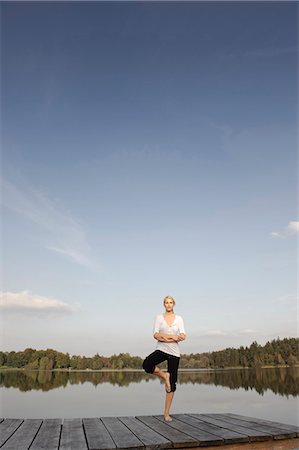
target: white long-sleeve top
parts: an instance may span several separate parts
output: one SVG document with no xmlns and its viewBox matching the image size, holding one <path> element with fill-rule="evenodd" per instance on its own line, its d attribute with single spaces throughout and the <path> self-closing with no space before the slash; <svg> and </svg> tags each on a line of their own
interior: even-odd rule
<svg viewBox="0 0 299 450">
<path fill-rule="evenodd" d="M 182 317 L 178 315 L 176 315 L 173 323 L 169 326 L 164 317 L 163 313 L 156 316 L 156 317 L 153 329 L 153 334 L 158 333 L 170 334 L 177 335 L 181 333 L 185 333 L 184 325 Z M 180 357 L 180 353 L 179 344 L 176 342 L 163 342 L 157 341 L 156 350 L 160 350 L 164 352 L 175 356 Z"/>
</svg>

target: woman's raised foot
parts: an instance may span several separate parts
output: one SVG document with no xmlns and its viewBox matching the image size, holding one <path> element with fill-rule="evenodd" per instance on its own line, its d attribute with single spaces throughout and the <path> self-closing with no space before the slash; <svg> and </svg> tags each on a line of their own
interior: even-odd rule
<svg viewBox="0 0 299 450">
<path fill-rule="evenodd" d="M 170 393 L 171 392 L 170 377 L 170 373 L 168 372 L 166 372 L 165 377 L 165 388 L 167 393 Z"/>
</svg>

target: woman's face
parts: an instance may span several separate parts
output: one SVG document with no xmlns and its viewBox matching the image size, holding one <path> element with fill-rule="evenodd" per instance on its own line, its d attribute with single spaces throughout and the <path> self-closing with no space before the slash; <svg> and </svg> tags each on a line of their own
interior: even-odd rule
<svg viewBox="0 0 299 450">
<path fill-rule="evenodd" d="M 174 303 L 172 299 L 166 298 L 166 300 L 164 302 L 165 310 L 168 312 L 172 312 L 174 307 Z"/>
</svg>

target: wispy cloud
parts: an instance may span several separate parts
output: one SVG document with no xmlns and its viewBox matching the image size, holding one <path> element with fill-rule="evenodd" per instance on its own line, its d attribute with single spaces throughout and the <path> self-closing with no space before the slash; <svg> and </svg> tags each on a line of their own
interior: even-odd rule
<svg viewBox="0 0 299 450">
<path fill-rule="evenodd" d="M 299 222 L 297 221 L 290 221 L 283 231 L 272 231 L 269 235 L 273 238 L 285 238 L 288 236 L 293 235 L 299 232 Z"/>
<path fill-rule="evenodd" d="M 26 312 L 33 313 L 31 312 L 50 313 L 60 313 L 62 314 L 75 312 L 79 310 L 80 308 L 78 304 L 72 305 L 66 303 L 60 300 L 42 296 L 31 293 L 30 291 L 25 290 L 18 292 L 0 292 L 0 308 L 5 311 L 22 312 Z"/>
<path fill-rule="evenodd" d="M 248 334 L 252 334 L 256 333 L 256 330 L 255 329 L 247 328 L 245 329 L 243 329 L 238 332 L 243 335 L 246 334 L 244 335 Z"/>
<path fill-rule="evenodd" d="M 297 309 L 298 295 L 297 296 L 294 292 L 293 294 L 286 294 L 279 297 L 278 300 L 279 303 L 283 308 L 287 308 L 287 311 L 296 311 Z"/>
<path fill-rule="evenodd" d="M 235 133 L 235 131 L 230 125 L 226 124 L 218 124 L 212 121 L 208 120 L 208 124 L 213 128 L 217 130 L 220 134 L 223 140 L 224 141 L 228 141 Z"/>
<path fill-rule="evenodd" d="M 272 58 L 279 57 L 285 55 L 290 55 L 298 53 L 299 49 L 298 45 L 292 45 L 294 46 L 278 47 L 270 47 L 258 48 L 250 50 L 237 51 L 233 48 L 227 48 L 226 50 L 222 49 L 221 53 L 217 53 L 218 59 L 223 60 L 231 60 L 231 61 L 242 58 Z"/>
<path fill-rule="evenodd" d="M 299 49 L 299 47 L 297 46 L 287 46 L 289 47 L 263 48 L 265 49 L 260 48 L 255 50 L 249 51 L 244 51 L 243 56 L 264 57 L 268 57 L 279 56 L 287 54 L 293 54 L 298 53 Z"/>
<path fill-rule="evenodd" d="M 66 248 L 60 248 L 52 246 L 47 246 L 48 249 L 66 256 L 71 259 L 75 262 L 81 265 L 87 266 L 88 267 L 92 267 L 92 265 L 89 259 L 81 253 L 79 253 L 75 250 L 74 249 L 65 247 Z"/>
<path fill-rule="evenodd" d="M 292 234 L 295 233 L 299 232 L 299 221 L 293 221 L 289 222 L 289 223 L 287 227 L 287 231 Z"/>
<path fill-rule="evenodd" d="M 281 237 L 279 232 L 271 232 L 270 235 L 272 238 L 277 238 Z"/>
<path fill-rule="evenodd" d="M 71 261 L 94 270 L 97 266 L 90 256 L 90 251 L 83 225 L 72 217 L 71 212 L 67 210 L 57 201 L 52 200 L 47 194 L 32 187 L 27 184 L 20 187 L 2 178 L 1 183 L 2 198 L 1 199 L 3 206 L 38 225 L 41 230 L 45 233 L 45 248 L 60 254 L 67 258 Z"/>
<path fill-rule="evenodd" d="M 249 328 L 245 328 L 243 329 L 215 329 L 205 330 L 199 333 L 200 338 L 201 337 L 213 337 L 217 338 L 218 337 L 235 338 L 239 336 L 248 335 L 252 335 L 254 338 L 255 334 L 259 334 L 256 329 Z M 197 332 L 196 335 L 198 334 Z"/>
<path fill-rule="evenodd" d="M 204 332 L 204 335 L 209 336 L 226 336 L 227 334 L 227 332 L 223 330 L 217 329 L 215 330 L 206 330 L 208 331 Z"/>
</svg>

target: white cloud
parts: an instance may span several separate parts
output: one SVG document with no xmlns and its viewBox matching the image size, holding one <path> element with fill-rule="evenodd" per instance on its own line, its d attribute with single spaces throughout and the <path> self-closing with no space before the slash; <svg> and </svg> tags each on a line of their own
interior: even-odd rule
<svg viewBox="0 0 299 450">
<path fill-rule="evenodd" d="M 246 329 L 240 330 L 239 333 L 242 334 L 255 334 L 256 332 L 256 330 L 248 328 Z"/>
<path fill-rule="evenodd" d="M 211 127 L 214 128 L 220 132 L 224 141 L 226 141 L 230 139 L 234 134 L 234 130 L 233 129 L 230 125 L 226 124 L 217 124 L 212 121 L 209 120 L 208 122 Z"/>
<path fill-rule="evenodd" d="M 91 268 L 93 267 L 91 263 L 88 258 L 74 250 L 75 249 L 64 247 L 66 248 L 60 248 L 51 246 L 47 246 L 48 249 L 66 256 L 75 262 L 81 265 L 83 265 Z"/>
<path fill-rule="evenodd" d="M 277 57 L 290 54 L 296 55 L 299 50 L 297 45 L 292 46 L 268 48 L 259 48 L 251 50 L 245 51 L 247 50 L 239 51 L 235 51 L 229 47 L 225 50 L 222 49 L 221 53 L 217 55 L 219 59 L 224 60 L 228 60 L 226 59 L 232 60 L 238 58 L 266 58 Z"/>
<path fill-rule="evenodd" d="M 202 333 L 207 336 L 223 336 L 227 335 L 227 331 L 226 333 L 225 331 L 218 329 L 214 330 L 207 330 L 206 332 Z"/>
<path fill-rule="evenodd" d="M 51 312 L 58 313 L 70 313 L 75 312 L 79 310 L 79 305 L 71 305 L 64 302 L 60 300 L 33 294 L 29 291 L 26 290 L 18 292 L 0 292 L 0 308 L 5 311 L 26 312 L 36 312 L 47 313 Z"/>
<path fill-rule="evenodd" d="M 293 54 L 298 53 L 298 46 L 288 46 L 290 47 L 271 48 L 267 48 L 261 49 L 261 48 L 251 51 L 244 52 L 243 55 L 246 56 L 267 57 L 278 56 L 288 54 Z"/>
<path fill-rule="evenodd" d="M 70 211 L 66 210 L 57 200 L 53 201 L 46 194 L 31 187 L 23 183 L 23 187 L 18 187 L 2 177 L 1 182 L 2 197 L 1 199 L 3 206 L 29 220 L 36 224 L 45 234 L 45 248 L 60 254 L 66 257 L 70 260 L 76 263 L 95 270 L 98 266 L 92 260 L 89 254 L 90 253 L 86 235 L 82 225 L 72 217 Z"/>
<path fill-rule="evenodd" d="M 239 330 L 233 329 L 229 330 L 217 329 L 207 330 L 202 333 L 201 336 L 216 336 L 222 337 L 220 336 L 232 337 L 236 337 L 241 335 L 252 334 L 256 334 L 257 332 L 255 329 L 247 328 Z"/>
<path fill-rule="evenodd" d="M 270 233 L 270 236 L 273 238 L 284 238 L 288 236 L 288 235 L 292 235 L 298 233 L 299 231 L 299 222 L 297 221 L 290 221 L 283 231 L 274 231 Z"/>
<path fill-rule="evenodd" d="M 277 238 L 281 237 L 280 233 L 276 232 L 272 232 L 270 233 L 271 237 L 276 238 Z"/>
<path fill-rule="evenodd" d="M 294 294 L 286 294 L 278 298 L 278 301 L 283 308 L 287 308 L 287 311 L 292 312 L 290 311 L 294 311 L 294 313 L 297 309 L 297 302 L 299 307 L 299 305 L 298 301 L 299 301 L 298 295 Z"/>
<path fill-rule="evenodd" d="M 299 222 L 297 221 L 290 221 L 287 226 L 286 228 L 288 232 L 293 233 L 291 234 L 299 232 Z"/>
</svg>

